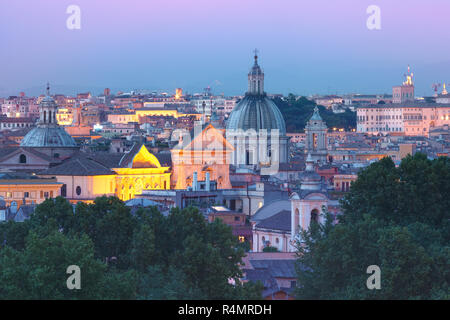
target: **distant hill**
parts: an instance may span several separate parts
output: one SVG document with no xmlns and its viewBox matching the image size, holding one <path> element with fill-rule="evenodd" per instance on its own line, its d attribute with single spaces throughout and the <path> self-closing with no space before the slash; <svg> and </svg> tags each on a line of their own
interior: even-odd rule
<svg viewBox="0 0 450 320">
<path fill-rule="evenodd" d="M 283 100 L 278 98 L 273 99 L 283 115 L 286 123 L 286 128 L 287 132 L 303 132 L 307 122 L 310 118 L 317 103 L 301 96 L 298 100 L 289 96 L 287 100 Z M 343 128 L 346 130 L 350 130 L 356 127 L 356 113 L 348 110 L 344 113 L 336 114 L 322 106 L 318 106 L 322 118 L 325 121 L 328 128 Z"/>
</svg>

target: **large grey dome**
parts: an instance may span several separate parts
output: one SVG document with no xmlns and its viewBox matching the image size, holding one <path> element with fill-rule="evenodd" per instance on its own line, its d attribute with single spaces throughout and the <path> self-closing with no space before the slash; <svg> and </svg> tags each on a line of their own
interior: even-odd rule
<svg viewBox="0 0 450 320">
<path fill-rule="evenodd" d="M 258 132 L 262 129 L 266 129 L 268 134 L 270 134 L 270 130 L 274 129 L 278 129 L 280 135 L 286 135 L 286 128 L 284 119 L 280 111 L 273 101 L 266 97 L 266 95 L 257 95 L 247 94 L 235 107 L 231 113 L 227 123 L 227 130 L 236 130 L 240 129 L 244 130 L 253 129 Z"/>
<path fill-rule="evenodd" d="M 57 126 L 53 127 L 39 127 L 34 128 L 25 136 L 21 142 L 20 146 L 25 147 L 77 147 L 77 145 L 73 138 L 61 127 Z"/>
</svg>

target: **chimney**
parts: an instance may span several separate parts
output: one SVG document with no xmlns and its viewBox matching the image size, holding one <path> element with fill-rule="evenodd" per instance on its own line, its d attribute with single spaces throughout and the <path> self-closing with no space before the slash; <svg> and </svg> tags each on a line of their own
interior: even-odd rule
<svg viewBox="0 0 450 320">
<path fill-rule="evenodd" d="M 192 189 L 193 191 L 197 191 L 198 180 L 197 176 L 197 172 L 194 172 L 193 175 Z"/>
<path fill-rule="evenodd" d="M 205 177 L 205 182 L 206 186 L 205 187 L 206 191 L 208 191 L 209 193 L 210 189 L 210 173 L 208 172 L 206 172 Z"/>
</svg>

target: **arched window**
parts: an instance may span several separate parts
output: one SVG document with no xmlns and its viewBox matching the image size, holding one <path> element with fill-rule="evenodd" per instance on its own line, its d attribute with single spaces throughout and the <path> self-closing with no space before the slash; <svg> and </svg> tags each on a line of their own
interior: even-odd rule
<svg viewBox="0 0 450 320">
<path fill-rule="evenodd" d="M 78 196 L 81 195 L 81 191 L 82 191 L 80 186 L 77 186 L 76 189 L 76 193 Z"/>
<path fill-rule="evenodd" d="M 317 209 L 313 209 L 311 212 L 311 223 L 318 223 L 319 221 L 319 211 Z"/>
<path fill-rule="evenodd" d="M 67 186 L 68 185 L 64 184 L 63 185 L 61 188 L 61 195 L 62 197 L 66 197 L 67 195 Z"/>
<path fill-rule="evenodd" d="M 21 154 L 19 158 L 19 163 L 23 163 L 23 164 L 27 163 L 27 160 L 26 155 L 22 154 Z"/>
</svg>

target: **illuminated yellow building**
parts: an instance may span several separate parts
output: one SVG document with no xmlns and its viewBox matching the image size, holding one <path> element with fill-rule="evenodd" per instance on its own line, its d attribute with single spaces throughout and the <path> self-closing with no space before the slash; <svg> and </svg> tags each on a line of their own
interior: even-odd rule
<svg viewBox="0 0 450 320">
<path fill-rule="evenodd" d="M 123 123 L 136 122 L 140 123 L 140 119 L 148 116 L 153 117 L 160 116 L 178 118 L 183 117 L 187 117 L 192 116 L 196 118 L 196 120 L 200 120 L 202 116 L 201 114 L 192 114 L 180 113 L 175 109 L 157 109 L 145 108 L 141 108 L 135 110 L 124 113 L 116 113 L 108 114 L 107 121 L 114 124 Z"/>
<path fill-rule="evenodd" d="M 63 184 L 61 190 L 61 195 L 67 198 L 71 202 L 76 203 L 80 201 L 90 203 L 96 198 L 104 195 L 109 196 L 115 196 L 124 201 L 132 199 L 146 189 L 152 190 L 159 189 L 170 189 L 170 174 L 169 167 L 162 167 L 160 163 L 156 157 L 148 151 L 144 145 L 135 144 L 131 150 L 124 154 L 108 154 L 104 155 L 94 154 L 86 154 L 82 152 L 65 161 L 60 165 L 51 168 L 40 173 L 39 175 L 47 178 L 54 177 L 59 182 Z"/>
<path fill-rule="evenodd" d="M 162 167 L 159 161 L 154 155 L 150 153 L 144 145 L 136 145 L 125 156 L 120 162 L 126 167 L 112 168 L 116 173 L 116 195 L 122 200 L 126 201 L 134 198 L 136 194 L 141 194 L 143 190 L 147 190 L 170 189 L 170 176 L 169 167 Z"/>
<path fill-rule="evenodd" d="M 67 108 L 59 108 L 56 114 L 56 118 L 58 125 L 63 126 L 67 126 L 72 125 L 72 124 L 74 120 L 74 115 L 72 111 Z"/>
</svg>

